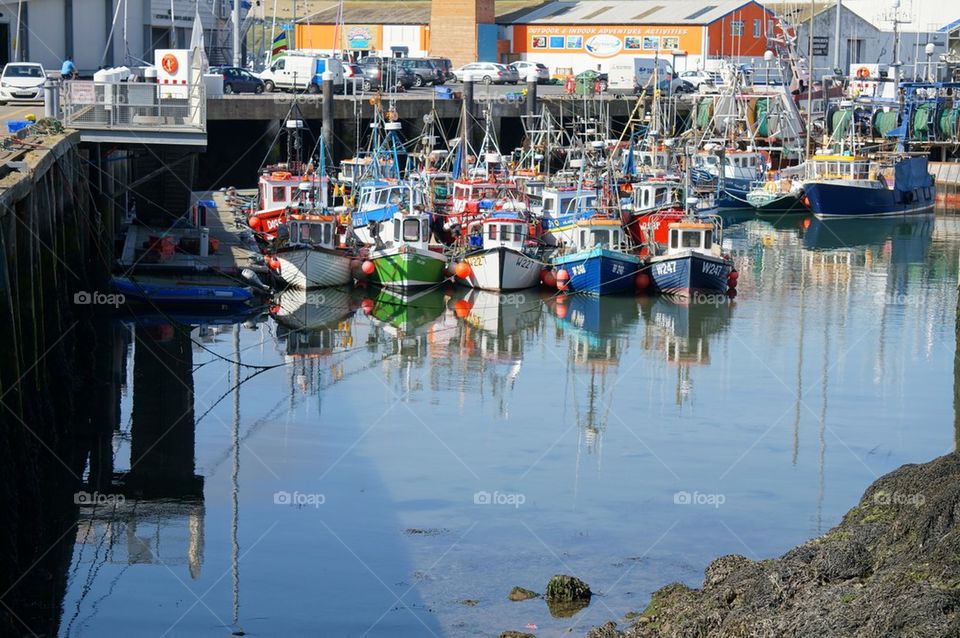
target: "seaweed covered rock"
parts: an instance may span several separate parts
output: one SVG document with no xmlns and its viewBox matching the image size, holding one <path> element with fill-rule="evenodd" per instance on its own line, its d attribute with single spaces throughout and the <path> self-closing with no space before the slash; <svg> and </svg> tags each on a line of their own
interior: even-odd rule
<svg viewBox="0 0 960 638">
<path fill-rule="evenodd" d="M 933 637 L 960 636 L 960 455 L 954 453 L 922 465 L 906 465 L 876 481 L 837 527 L 775 559 L 757 562 L 738 555 L 719 557 L 706 568 L 703 589 L 692 589 L 681 584 L 670 584 L 654 593 L 649 605 L 630 628 L 620 631 L 611 622 L 590 632 L 592 638 L 782 637 L 817 636 L 823 638 L 890 636 Z"/>
</svg>

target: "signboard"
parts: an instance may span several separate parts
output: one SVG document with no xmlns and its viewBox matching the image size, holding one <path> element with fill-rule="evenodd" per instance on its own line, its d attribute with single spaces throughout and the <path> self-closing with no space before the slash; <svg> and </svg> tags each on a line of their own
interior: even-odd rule
<svg viewBox="0 0 960 638">
<path fill-rule="evenodd" d="M 829 37 L 825 36 L 814 36 L 812 45 L 812 55 L 816 57 L 825 57 L 828 55 L 829 43 Z"/>
<path fill-rule="evenodd" d="M 78 80 L 70 82 L 70 100 L 72 104 L 93 104 L 96 102 L 95 97 L 94 81 Z"/>
<path fill-rule="evenodd" d="M 155 54 L 155 66 L 157 70 L 157 83 L 161 85 L 160 92 L 161 98 L 170 98 L 185 99 L 189 95 L 190 63 L 190 51 L 185 49 L 156 49 Z"/>
<path fill-rule="evenodd" d="M 513 25 L 512 53 L 581 53 L 597 58 L 609 58 L 623 53 L 637 55 L 669 55 L 679 50 L 693 55 L 699 55 L 702 50 L 703 27 L 697 26 L 681 27 L 636 25 L 632 26 L 581 26 Z"/>
</svg>

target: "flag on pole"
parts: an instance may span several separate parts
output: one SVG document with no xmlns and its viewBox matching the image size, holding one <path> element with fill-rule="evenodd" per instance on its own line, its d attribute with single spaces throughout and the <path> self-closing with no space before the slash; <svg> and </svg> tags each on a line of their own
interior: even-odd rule
<svg viewBox="0 0 960 638">
<path fill-rule="evenodd" d="M 288 42 L 286 30 L 281 30 L 279 34 L 273 40 L 271 56 L 271 62 L 276 61 L 288 48 Z"/>
</svg>

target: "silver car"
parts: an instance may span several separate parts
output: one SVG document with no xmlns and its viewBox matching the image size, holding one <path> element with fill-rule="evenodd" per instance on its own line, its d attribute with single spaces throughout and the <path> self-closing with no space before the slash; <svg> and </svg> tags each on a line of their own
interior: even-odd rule
<svg viewBox="0 0 960 638">
<path fill-rule="evenodd" d="M 495 63 L 478 62 L 465 65 L 454 71 L 454 74 L 459 82 L 464 82 L 468 81 L 477 82 L 481 82 L 488 85 L 493 84 L 515 84 L 519 82 L 519 76 L 516 71 L 504 65 Z"/>
<path fill-rule="evenodd" d="M 544 83 L 549 82 L 550 78 L 549 70 L 544 64 L 530 61 L 515 61 L 509 65 L 518 73 L 520 82 L 526 82 L 531 70 L 535 73 L 538 83 Z"/>
</svg>

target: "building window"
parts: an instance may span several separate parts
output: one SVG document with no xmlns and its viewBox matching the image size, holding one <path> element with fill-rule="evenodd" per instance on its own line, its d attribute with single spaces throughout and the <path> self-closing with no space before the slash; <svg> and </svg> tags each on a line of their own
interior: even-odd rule
<svg viewBox="0 0 960 638">
<path fill-rule="evenodd" d="M 753 19 L 753 38 L 758 39 L 762 37 L 762 19 Z"/>
<path fill-rule="evenodd" d="M 731 37 L 738 37 L 742 36 L 743 32 L 744 24 L 742 20 L 735 20 L 731 22 Z"/>
</svg>

